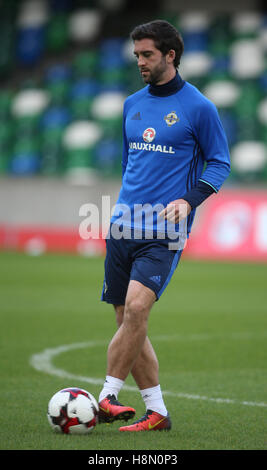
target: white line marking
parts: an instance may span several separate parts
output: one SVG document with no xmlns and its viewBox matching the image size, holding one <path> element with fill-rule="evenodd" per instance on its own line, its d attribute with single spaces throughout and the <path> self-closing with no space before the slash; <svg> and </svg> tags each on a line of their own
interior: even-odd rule
<svg viewBox="0 0 267 470">
<path fill-rule="evenodd" d="M 30 363 L 33 368 L 39 371 L 52 375 L 76 381 L 76 380 L 96 385 L 103 385 L 104 379 L 83 376 L 70 373 L 62 369 L 55 367 L 52 362 L 53 358 L 61 354 L 72 350 L 81 349 L 99 346 L 106 346 L 108 341 L 90 341 L 88 342 L 73 343 L 68 345 L 64 345 L 53 348 L 46 349 L 39 353 L 32 355 L 30 359 Z M 178 393 L 165 390 L 163 395 L 186 399 L 208 401 L 217 403 L 234 404 L 257 407 L 267 407 L 267 403 L 248 401 L 240 401 L 235 399 L 221 398 L 214 398 L 196 394 Z M 178 334 L 173 336 L 158 336 L 153 339 L 157 341 L 163 341 L 181 337 Z M 135 387 L 124 384 L 124 390 L 132 392 L 136 392 L 139 390 Z M 206 335 L 199 335 L 203 340 L 203 336 L 208 336 Z M 195 340 L 198 335 L 197 335 L 193 335 Z"/>
</svg>

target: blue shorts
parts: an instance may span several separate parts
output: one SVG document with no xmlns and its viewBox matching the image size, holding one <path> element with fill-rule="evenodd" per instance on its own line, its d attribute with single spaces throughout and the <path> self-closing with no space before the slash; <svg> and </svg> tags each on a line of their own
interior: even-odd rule
<svg viewBox="0 0 267 470">
<path fill-rule="evenodd" d="M 183 250 L 169 250 L 169 239 L 128 239 L 122 238 L 118 240 L 111 237 L 111 234 L 106 240 L 105 276 L 101 300 L 116 305 L 124 305 L 128 287 L 130 280 L 135 280 L 154 291 L 158 300 L 170 281 L 173 274 L 177 266 Z"/>
</svg>

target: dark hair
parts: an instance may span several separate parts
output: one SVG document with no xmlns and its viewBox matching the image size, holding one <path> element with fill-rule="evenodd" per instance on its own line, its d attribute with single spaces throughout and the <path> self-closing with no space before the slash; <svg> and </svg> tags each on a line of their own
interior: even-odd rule
<svg viewBox="0 0 267 470">
<path fill-rule="evenodd" d="M 147 38 L 154 39 L 155 47 L 161 51 L 164 56 L 172 49 L 175 51 L 174 65 L 176 69 L 180 63 L 180 59 L 183 53 L 184 49 L 184 45 L 183 40 L 180 34 L 174 26 L 164 20 L 154 20 L 154 21 L 136 26 L 131 33 L 130 36 L 133 41 Z"/>
</svg>

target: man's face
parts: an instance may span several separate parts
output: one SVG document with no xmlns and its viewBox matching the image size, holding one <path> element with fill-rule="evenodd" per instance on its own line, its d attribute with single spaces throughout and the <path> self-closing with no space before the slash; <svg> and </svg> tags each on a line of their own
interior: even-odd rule
<svg viewBox="0 0 267 470">
<path fill-rule="evenodd" d="M 156 48 L 153 40 L 148 38 L 143 39 L 134 41 L 134 53 L 137 59 L 138 66 L 142 77 L 145 83 L 154 84 L 154 85 L 164 83 L 165 77 L 168 69 L 167 56 L 163 56 L 162 52 Z"/>
</svg>

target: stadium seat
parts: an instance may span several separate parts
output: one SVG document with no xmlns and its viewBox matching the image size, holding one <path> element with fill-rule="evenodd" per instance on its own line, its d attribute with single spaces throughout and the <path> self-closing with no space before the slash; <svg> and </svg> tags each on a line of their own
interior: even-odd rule
<svg viewBox="0 0 267 470">
<path fill-rule="evenodd" d="M 48 52 L 55 54 L 62 52 L 67 48 L 69 43 L 68 22 L 68 16 L 63 12 L 59 12 L 54 14 L 50 20 L 47 26 L 46 31 L 46 35 L 45 44 Z"/>
<path fill-rule="evenodd" d="M 11 109 L 14 116 L 17 117 L 35 116 L 41 114 L 48 104 L 50 99 L 49 95 L 45 90 L 41 89 L 25 89 L 18 92 L 14 97 L 12 103 Z"/>
<path fill-rule="evenodd" d="M 187 12 L 179 16 L 178 24 L 183 37 L 185 49 L 186 53 L 207 51 L 208 47 L 209 39 L 209 31 L 210 19 L 208 14 L 204 12 Z"/>
<path fill-rule="evenodd" d="M 263 72 L 264 68 L 264 53 L 260 47 L 257 39 L 241 39 L 235 41 L 231 47 L 231 60 L 230 65 L 233 76 L 238 79 L 249 79 L 257 77 Z"/>
<path fill-rule="evenodd" d="M 97 121 L 102 128 L 105 137 L 114 138 L 118 137 L 118 132 L 121 133 L 122 125 L 122 117 L 123 105 L 125 97 L 124 93 L 118 92 L 104 92 L 95 97 L 92 108 L 92 114 L 93 118 Z"/>
<path fill-rule="evenodd" d="M 24 137 L 22 136 L 18 139 L 16 139 L 11 153 L 10 168 L 11 173 L 15 175 L 30 175 L 38 173 L 40 169 L 41 161 L 41 155 L 40 151 L 39 138 L 36 136 L 35 138 L 26 136 Z"/>
<path fill-rule="evenodd" d="M 5 120 L 1 120 L 0 129 L 0 174 L 4 174 L 8 172 L 11 152 L 11 148 L 13 137 L 13 131 L 14 131 L 13 127 L 12 122 L 9 118 Z"/>
<path fill-rule="evenodd" d="M 85 8 L 83 9 L 79 9 L 71 13 L 69 20 L 69 26 L 68 24 L 70 38 L 74 43 L 78 43 L 82 44 L 94 41 L 98 37 L 100 30 L 102 17 L 100 11 L 96 9 L 91 9 Z"/>
<path fill-rule="evenodd" d="M 249 39 L 256 38 L 262 25 L 262 16 L 260 12 L 256 11 L 244 11 L 240 12 L 237 12 L 233 14 L 231 19 L 230 26 L 234 34 L 234 38 L 238 38 L 240 39 L 244 38 Z"/>
<path fill-rule="evenodd" d="M 95 168 L 99 171 L 101 175 L 106 176 L 111 176 L 115 174 L 120 175 L 121 173 L 121 158 L 122 146 L 121 139 L 117 138 L 118 139 L 113 139 L 105 138 L 100 141 L 96 148 L 95 157 Z"/>
<path fill-rule="evenodd" d="M 44 76 L 44 88 L 49 95 L 51 103 L 56 106 L 64 105 L 67 101 L 69 96 L 70 83 L 71 79 L 71 68 L 64 64 L 59 63 L 55 65 L 48 68 Z"/>
<path fill-rule="evenodd" d="M 240 93 L 240 87 L 230 79 L 218 80 L 212 79 L 214 80 L 210 81 L 204 89 L 204 94 L 215 104 L 218 109 L 223 126 L 227 136 L 229 145 L 230 147 L 236 143 L 238 139 L 237 131 L 238 129 L 237 117 L 234 111 L 235 105 L 239 97 Z"/>
<path fill-rule="evenodd" d="M 62 140 L 64 131 L 67 125 L 71 122 L 72 118 L 70 111 L 68 107 L 60 107 L 52 106 L 47 108 L 40 120 L 41 142 L 41 151 L 42 155 L 41 172 L 45 174 L 56 174 L 62 171 Z"/>
<path fill-rule="evenodd" d="M 63 107 L 49 106 L 45 111 L 42 116 L 40 121 L 40 125 L 41 129 L 45 130 L 49 129 L 53 129 L 57 128 L 62 129 L 71 122 L 71 114 L 68 107 Z"/>
<path fill-rule="evenodd" d="M 98 63 L 99 59 L 98 51 L 96 47 L 93 47 L 85 51 L 83 50 L 76 53 L 72 61 L 72 68 L 73 78 L 76 79 L 83 78 L 87 78 L 96 79 Z"/>
<path fill-rule="evenodd" d="M 26 66 L 34 66 L 42 57 L 45 50 L 45 27 L 49 17 L 49 13 L 47 3 L 43 0 L 28 0 L 21 2 L 17 20 L 17 56 L 20 63 Z"/>
<path fill-rule="evenodd" d="M 11 118 L 11 105 L 13 97 L 13 91 L 10 90 L 12 89 L 6 88 L 8 89 L 4 89 L 0 90 L 0 122 L 5 121 Z"/>
<path fill-rule="evenodd" d="M 50 10 L 55 12 L 55 14 L 62 12 L 65 13 L 69 12 L 72 8 L 73 6 L 74 0 L 48 0 L 48 5 L 50 9 Z"/>
<path fill-rule="evenodd" d="M 11 105 L 11 109 L 12 117 L 14 122 L 14 126 L 17 138 L 28 136 L 34 138 L 38 128 L 40 118 L 43 112 L 47 106 L 49 102 L 49 96 L 44 90 L 40 89 L 25 89 L 19 91 L 15 94 Z"/>
<path fill-rule="evenodd" d="M 186 53 L 181 60 L 181 64 L 180 69 L 182 77 L 187 80 L 194 85 L 201 89 L 205 86 L 208 76 L 213 64 L 213 59 L 209 52 L 202 51 L 200 52 L 194 52 Z"/>
<path fill-rule="evenodd" d="M 257 82 L 254 80 L 247 80 L 242 83 L 241 92 L 239 98 L 236 103 L 235 110 L 236 115 L 238 120 L 238 139 L 242 141 L 243 140 L 258 140 L 260 137 L 260 127 L 257 116 L 257 110 L 262 94 Z"/>
<path fill-rule="evenodd" d="M 71 77 L 71 72 L 72 74 L 71 68 L 70 66 L 63 63 L 57 62 L 56 64 L 51 66 L 46 69 L 45 76 L 45 81 L 48 83 L 60 81 L 69 80 Z"/>
<path fill-rule="evenodd" d="M 267 127 L 267 98 L 263 98 L 265 99 L 261 100 L 259 104 L 258 103 L 257 112 L 258 118 L 261 124 L 265 127 Z"/>
<path fill-rule="evenodd" d="M 40 118 L 49 103 L 49 96 L 43 89 L 22 89 L 15 94 L 11 104 L 11 110 L 14 126 L 14 145 L 12 146 L 10 168 L 11 172 L 18 175 L 30 174 L 34 174 L 40 170 L 41 162 L 40 144 L 39 135 L 40 137 L 39 126 Z"/>
<path fill-rule="evenodd" d="M 63 129 L 59 128 L 48 128 L 42 131 L 41 138 L 41 161 L 40 170 L 42 174 L 51 175 L 56 175 L 62 173 L 63 169 L 63 152 L 62 147 Z"/>
<path fill-rule="evenodd" d="M 127 90 L 129 94 L 133 93 L 144 86 L 140 73 L 137 66 L 136 59 L 134 55 L 134 50 L 132 42 L 130 39 L 125 39 L 123 47 L 123 55 L 125 60 L 126 66 L 126 74 Z"/>
<path fill-rule="evenodd" d="M 13 17 L 10 22 L 8 18 L 0 18 L 0 40 L 1 44 L 0 53 L 0 77 L 5 77 L 12 72 L 15 62 L 15 29 L 13 21 Z"/>
<path fill-rule="evenodd" d="M 263 142 L 259 141 L 242 141 L 235 145 L 232 149 L 232 170 L 236 177 L 237 181 L 251 183 L 258 181 L 264 181 L 264 178 L 266 178 L 267 158 L 266 146 Z"/>
<path fill-rule="evenodd" d="M 113 38 L 111 39 L 106 39 L 101 42 L 99 49 L 99 79 L 102 90 L 102 92 L 117 91 L 127 92 L 127 77 L 126 58 L 124 52 L 124 40 L 120 38 Z"/>
<path fill-rule="evenodd" d="M 66 128 L 63 135 L 64 159 L 64 167 L 67 172 L 74 169 L 92 169 L 94 165 L 94 157 L 96 145 L 101 136 L 101 127 L 92 121 L 74 121 L 68 126 Z"/>
<path fill-rule="evenodd" d="M 97 95 L 99 91 L 100 85 L 98 81 L 87 78 L 81 78 L 72 82 L 72 85 L 70 89 L 70 109 L 74 120 L 82 120 L 91 119 L 91 110 L 95 96 Z"/>
<path fill-rule="evenodd" d="M 7 83 L 0 94 L 1 151 L 0 162 L 0 171 L 7 171 L 8 165 L 19 174 L 25 172 L 55 174 L 69 168 L 98 168 L 101 174 L 117 175 L 120 169 L 122 110 L 125 97 L 144 86 L 134 57 L 132 40 L 121 36 L 120 30 L 114 32 L 114 25 L 109 25 L 108 18 L 121 13 L 126 4 L 125 0 L 78 0 L 24 0 L 20 2 L 12 0 L 0 4 L 0 78 Z M 165 7 L 162 16 L 178 27 L 184 37 L 185 49 L 179 70 L 183 78 L 195 85 L 216 104 L 228 139 L 230 150 L 236 154 L 239 144 L 251 142 L 267 145 L 266 105 L 267 75 L 266 61 L 267 43 L 267 18 L 258 11 L 241 11 L 237 13 L 207 13 L 203 11 L 169 11 Z M 69 127 L 78 123 L 91 123 L 99 130 L 102 136 L 97 143 L 78 147 L 66 146 L 63 141 Z M 240 162 L 241 155 L 231 177 L 240 182 L 249 179 Z M 40 133 L 40 147 L 26 143 L 20 139 L 34 139 L 36 131 Z M 251 179 L 260 178 L 266 174 L 263 166 L 261 172 L 251 169 Z M 13 149 L 15 140 L 20 143 L 15 156 Z M 11 93 L 8 83 L 13 81 L 16 85 Z M 254 151 L 259 155 L 259 144 Z M 244 155 L 244 168 L 248 158 Z"/>
<path fill-rule="evenodd" d="M 261 126 L 261 139 L 267 150 L 267 99 L 265 98 L 260 102 L 258 106 L 257 113 L 258 119 Z M 265 173 L 265 178 L 267 182 L 267 170 Z"/>
</svg>

